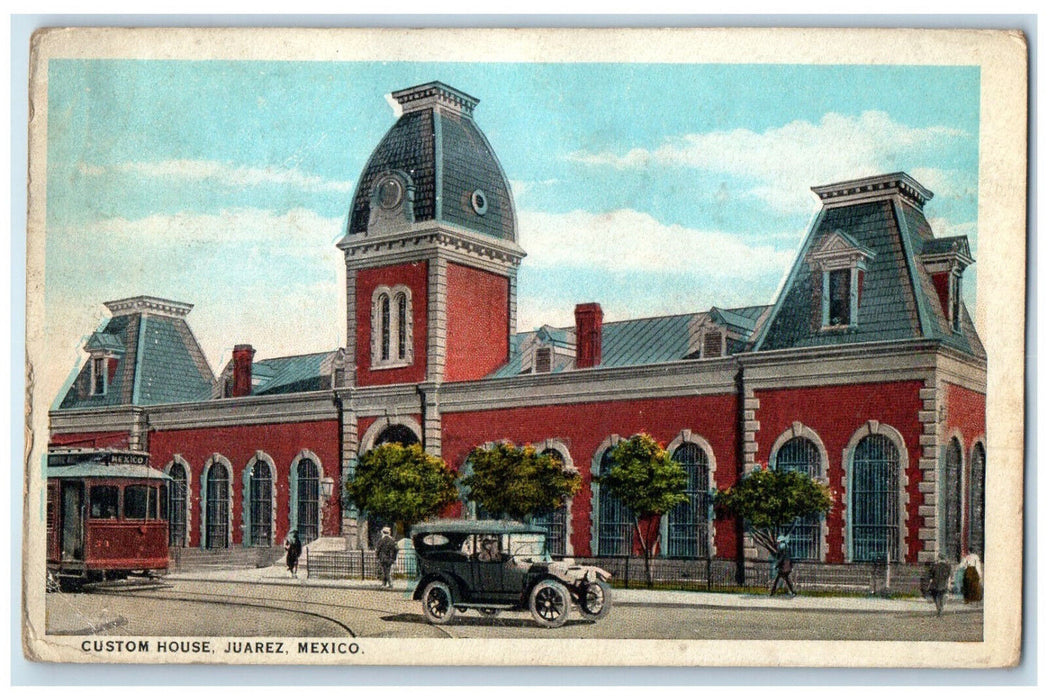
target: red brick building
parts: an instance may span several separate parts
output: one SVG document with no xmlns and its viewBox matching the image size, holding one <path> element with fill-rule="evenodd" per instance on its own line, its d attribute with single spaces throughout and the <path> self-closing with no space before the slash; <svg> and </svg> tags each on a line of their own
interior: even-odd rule
<svg viewBox="0 0 1048 700">
<path fill-rule="evenodd" d="M 52 446 L 129 446 L 150 451 L 152 462 L 185 486 L 184 497 L 173 498 L 172 534 L 180 546 L 218 549 L 277 544 L 292 527 L 306 538 L 345 535 L 353 544 L 366 542 L 365 520 L 342 503 L 339 489 L 360 455 L 382 441 L 418 442 L 460 471 L 473 446 L 504 439 L 553 450 L 582 473 L 582 488 L 563 512 L 544 516 L 557 552 L 575 557 L 626 554 L 632 547 L 629 513 L 592 481 L 611 446 L 642 430 L 662 441 L 689 472 L 689 501 L 661 520 L 663 558 L 739 560 L 748 550 L 737 523 L 713 516 L 709 496 L 758 466 L 802 470 L 829 482 L 836 502 L 829 516 L 797 526 L 796 554 L 830 564 L 890 559 L 911 564 L 983 550 L 986 356 L 961 297 L 965 268 L 973 262 L 966 237 L 936 238 L 921 210 L 933 194 L 903 172 L 813 188 L 823 204 L 775 304 L 605 323 L 599 304 L 583 303 L 575 308 L 575 327 L 516 332 L 517 270 L 523 258 L 508 179 L 472 115 L 476 99 L 437 82 L 393 93 L 404 109 L 362 170 L 343 240 L 347 288 L 346 347 L 311 355 L 257 360 L 250 345 L 237 346 L 230 364 L 215 378 L 185 320 L 191 305 L 144 296 L 107 303 L 113 319 L 84 346 L 89 359 L 51 417 Z"/>
</svg>

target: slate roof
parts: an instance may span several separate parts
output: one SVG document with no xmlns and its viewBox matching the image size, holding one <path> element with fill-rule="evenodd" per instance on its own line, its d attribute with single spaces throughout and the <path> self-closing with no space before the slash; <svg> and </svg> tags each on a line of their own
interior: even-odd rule
<svg viewBox="0 0 1048 700">
<path fill-rule="evenodd" d="M 601 368 L 642 366 L 686 359 L 692 351 L 691 330 L 704 319 L 709 318 L 709 313 L 701 312 L 603 323 Z M 511 344 L 512 353 L 508 362 L 490 375 L 490 377 L 509 377 L 519 375 L 523 370 L 524 356 L 520 350 L 531 337 L 551 327 L 544 326 L 541 330 L 517 333 Z M 714 309 L 737 323 L 753 325 L 768 307 L 763 305 L 729 309 Z M 573 358 L 565 359 L 562 355 L 556 357 L 551 373 L 555 373 L 571 369 L 574 365 Z M 574 337 L 574 326 L 560 329 L 550 329 Z"/>
<path fill-rule="evenodd" d="M 255 361 L 252 366 L 252 380 L 258 380 L 253 388 L 252 395 L 279 394 L 326 389 L 331 388 L 330 368 L 324 366 L 326 361 L 333 357 L 336 351 L 325 352 L 293 356 L 272 358 Z"/>
<path fill-rule="evenodd" d="M 960 244 L 957 239 L 936 239 L 922 211 L 907 198 L 888 193 L 878 200 L 875 196 L 846 206 L 824 208 L 814 224 L 756 346 L 757 350 L 839 345 L 852 343 L 926 338 L 941 340 L 947 345 L 977 356 L 986 356 L 966 310 L 962 309 L 961 333 L 952 332 L 931 279 L 918 256 L 931 251 L 955 250 Z M 809 256 L 823 240 L 838 230 L 875 254 L 868 260 L 854 327 L 847 329 L 821 330 L 822 278 Z"/>
<path fill-rule="evenodd" d="M 347 227 L 347 235 L 366 233 L 370 214 L 370 197 L 376 175 L 397 169 L 410 175 L 416 187 L 414 199 L 414 220 L 445 222 L 496 238 L 516 241 L 515 216 L 508 182 L 491 146 L 472 118 L 470 107 L 461 111 L 434 107 L 405 112 L 390 129 L 372 153 L 359 178 Z M 471 197 L 476 189 L 483 190 L 487 204 L 487 211 L 481 216 L 472 208 Z M 463 95 L 439 82 L 398 92 L 394 96 L 427 88 Z M 466 96 L 475 105 L 477 101 Z"/>
<path fill-rule="evenodd" d="M 112 317 L 101 331 L 92 335 L 84 347 L 88 349 L 114 349 L 118 347 L 121 352 L 115 352 L 116 368 L 104 395 L 91 395 L 91 363 L 86 361 L 60 403 L 58 409 L 79 409 L 131 405 L 151 405 L 205 400 L 211 395 L 214 379 L 206 360 L 184 319 L 143 313 L 132 313 Z"/>
</svg>

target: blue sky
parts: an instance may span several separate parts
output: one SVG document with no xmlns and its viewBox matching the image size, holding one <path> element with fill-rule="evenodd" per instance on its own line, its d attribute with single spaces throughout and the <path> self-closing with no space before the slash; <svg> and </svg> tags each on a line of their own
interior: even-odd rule
<svg viewBox="0 0 1048 700">
<path fill-rule="evenodd" d="M 495 149 L 515 191 L 521 245 L 528 251 L 519 275 L 519 325 L 569 324 L 576 302 L 600 301 L 607 320 L 701 310 L 721 306 L 771 303 L 818 206 L 810 186 L 904 169 L 936 193 L 925 210 L 938 236 L 967 234 L 976 250 L 979 72 L 973 67 L 608 64 L 367 63 L 99 60 L 53 60 L 49 63 L 46 288 L 46 331 L 53 348 L 75 362 L 84 336 L 104 321 L 106 300 L 146 293 L 196 304 L 188 319 L 216 371 L 237 343 L 252 342 L 261 357 L 328 350 L 345 343 L 342 260 L 334 243 L 341 237 L 356 181 L 372 149 L 395 120 L 389 92 L 439 79 L 482 100 L 474 116 Z M 974 305 L 976 264 L 966 275 L 966 298 Z"/>
</svg>

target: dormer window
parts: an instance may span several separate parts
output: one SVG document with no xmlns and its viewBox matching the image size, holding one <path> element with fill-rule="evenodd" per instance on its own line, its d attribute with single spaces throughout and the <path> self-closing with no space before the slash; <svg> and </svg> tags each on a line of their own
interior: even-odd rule
<svg viewBox="0 0 1048 700">
<path fill-rule="evenodd" d="M 823 330 L 838 330 L 856 327 L 862 286 L 868 262 L 875 256 L 873 251 L 859 244 L 844 232 L 837 230 L 826 237 L 810 256 L 815 274 L 821 276 L 822 299 L 819 324 Z"/>
<path fill-rule="evenodd" d="M 701 356 L 704 358 L 713 358 L 720 357 L 724 354 L 723 350 L 724 340 L 724 334 L 719 331 L 706 331 L 703 337 Z"/>
<path fill-rule="evenodd" d="M 552 369 L 552 348 L 548 347 L 540 347 L 535 350 L 535 360 L 534 369 L 535 373 L 549 373 Z"/>
<path fill-rule="evenodd" d="M 929 239 L 924 242 L 920 259 L 926 270 L 931 277 L 933 285 L 938 296 L 943 314 L 946 318 L 952 331 L 961 332 L 962 302 L 962 284 L 963 272 L 974 260 L 971 255 L 967 237 L 962 236 Z"/>
<path fill-rule="evenodd" d="M 372 299 L 372 368 L 401 367 L 412 364 L 413 358 L 411 299 L 411 290 L 405 286 L 400 285 L 393 287 L 380 286 L 374 291 Z"/>
<path fill-rule="evenodd" d="M 952 331 L 960 331 L 961 311 L 961 274 L 951 275 L 950 294 L 950 320 Z"/>
</svg>

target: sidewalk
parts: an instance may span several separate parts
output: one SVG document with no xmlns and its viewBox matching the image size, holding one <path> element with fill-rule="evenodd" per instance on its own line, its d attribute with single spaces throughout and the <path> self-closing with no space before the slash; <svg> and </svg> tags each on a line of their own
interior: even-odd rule
<svg viewBox="0 0 1048 700">
<path fill-rule="evenodd" d="M 934 609 L 930 601 L 918 598 L 896 599 L 856 596 L 806 596 L 803 592 L 796 597 L 758 595 L 750 593 L 716 593 L 696 591 L 676 591 L 614 588 L 611 597 L 616 605 L 683 606 L 721 608 L 783 609 L 821 611 L 888 612 L 927 612 Z M 167 580 L 231 582 L 309 587 L 375 590 L 382 591 L 377 580 L 343 579 L 305 579 L 305 567 L 300 568 L 299 578 L 291 578 L 284 566 L 275 565 L 258 569 L 205 570 L 168 574 Z M 396 578 L 393 590 L 408 596 L 414 582 Z M 955 605 L 960 602 L 960 598 L 951 596 L 949 603 Z"/>
</svg>

